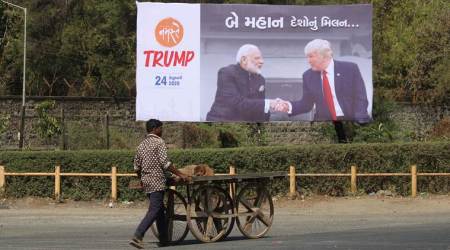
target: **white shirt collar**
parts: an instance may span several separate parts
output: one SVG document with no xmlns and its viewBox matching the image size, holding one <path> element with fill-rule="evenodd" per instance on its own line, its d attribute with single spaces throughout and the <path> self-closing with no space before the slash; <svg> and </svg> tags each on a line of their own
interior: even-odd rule
<svg viewBox="0 0 450 250">
<path fill-rule="evenodd" d="M 333 76 L 334 78 L 334 61 L 335 60 L 331 59 L 329 64 L 326 69 L 325 69 L 328 74 L 328 78 L 329 77 Z"/>
</svg>

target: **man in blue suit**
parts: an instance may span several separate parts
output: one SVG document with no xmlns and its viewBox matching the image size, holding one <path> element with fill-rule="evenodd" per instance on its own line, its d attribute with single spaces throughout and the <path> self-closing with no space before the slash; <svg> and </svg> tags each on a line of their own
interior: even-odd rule
<svg viewBox="0 0 450 250">
<path fill-rule="evenodd" d="M 305 53 L 311 68 L 304 72 L 303 77 L 303 96 L 301 100 L 291 102 L 289 115 L 295 115 L 308 112 L 315 108 L 314 121 L 320 121 L 331 120 L 335 121 L 340 120 L 348 120 L 363 123 L 368 123 L 371 119 L 367 111 L 368 103 L 365 86 L 358 66 L 354 63 L 334 60 L 332 56 L 332 51 L 328 41 L 319 39 L 315 39 L 307 44 L 305 48 Z"/>
<path fill-rule="evenodd" d="M 340 143 L 346 140 L 341 121 L 345 120 L 354 121 L 361 123 L 366 123 L 372 120 L 367 111 L 368 101 L 365 86 L 358 66 L 354 63 L 335 60 L 333 58 L 333 53 L 329 42 L 321 39 L 316 39 L 305 45 L 305 53 L 311 68 L 303 73 L 303 94 L 302 99 L 277 105 L 276 111 L 286 112 L 291 115 L 295 115 L 312 111 L 314 112 L 314 121 L 322 121 L 331 120 L 335 125 Z"/>
</svg>

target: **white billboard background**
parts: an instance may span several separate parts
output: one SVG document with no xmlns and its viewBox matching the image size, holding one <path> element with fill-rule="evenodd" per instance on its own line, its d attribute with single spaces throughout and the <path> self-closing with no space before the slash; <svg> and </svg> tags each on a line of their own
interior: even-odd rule
<svg viewBox="0 0 450 250">
<path fill-rule="evenodd" d="M 220 68 L 235 63 L 235 55 L 238 48 L 245 43 L 253 43 L 262 50 L 265 62 L 262 75 L 266 78 L 266 98 L 284 97 L 296 100 L 301 97 L 302 75 L 309 67 L 303 51 L 305 44 L 315 38 L 330 40 L 335 59 L 357 63 L 360 70 L 366 87 L 368 103 L 368 112 L 371 116 L 373 91 L 372 78 L 371 5 L 296 6 L 212 4 L 138 3 L 137 42 L 137 83 L 136 119 L 142 121 L 154 118 L 166 121 L 205 121 L 207 112 L 209 111 L 214 100 L 217 87 L 217 73 Z M 230 16 L 231 11 L 236 11 L 240 17 L 249 16 L 285 16 L 284 29 L 261 30 L 245 28 L 229 29 L 225 27 L 225 19 Z M 145 67 L 145 56 L 143 51 L 150 50 L 174 51 L 195 50 L 195 59 L 186 67 Z M 298 17 L 310 16 L 336 16 L 360 24 L 360 28 L 321 28 L 315 31 L 311 27 L 297 28 L 289 27 L 290 19 L 294 15 Z M 154 38 L 154 29 L 159 21 L 168 17 L 176 18 L 185 27 L 184 37 L 180 44 L 171 48 L 162 47 Z M 183 80 L 181 86 L 155 86 L 155 76 L 183 75 Z M 270 120 L 313 120 L 312 112 L 291 117 L 280 113 L 271 115 Z"/>
<path fill-rule="evenodd" d="M 136 120 L 143 121 L 153 118 L 165 121 L 198 121 L 200 116 L 200 9 L 200 5 L 180 4 L 148 3 L 138 3 L 137 4 L 138 13 L 137 18 L 137 48 L 136 87 L 137 91 L 136 104 Z M 158 43 L 154 35 L 157 24 L 162 20 L 169 17 L 174 18 L 182 24 L 184 29 L 184 36 L 180 43 L 173 47 L 165 47 Z M 179 65 L 166 67 L 162 67 L 157 64 L 153 67 L 153 62 L 154 53 L 151 54 L 149 65 L 146 68 L 146 61 L 148 56 L 145 51 L 175 52 L 180 53 L 184 51 L 192 51 L 196 54 L 191 62 L 185 67 Z"/>
</svg>

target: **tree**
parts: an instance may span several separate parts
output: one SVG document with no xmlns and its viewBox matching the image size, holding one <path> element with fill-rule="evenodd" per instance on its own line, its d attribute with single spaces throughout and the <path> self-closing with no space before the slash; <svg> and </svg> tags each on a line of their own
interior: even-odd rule
<svg viewBox="0 0 450 250">
<path fill-rule="evenodd" d="M 7 6 L 3 2 L 0 5 L 0 30 L 1 34 L 0 41 L 0 94 L 6 95 L 9 94 L 19 95 L 22 90 L 22 76 L 23 54 L 23 13 Z"/>
<path fill-rule="evenodd" d="M 28 66 L 27 95 L 121 96 L 134 96 L 135 78 L 136 10 L 135 1 L 111 0 L 69 0 L 63 1 L 41 0 L 19 0 L 15 2 L 28 8 L 29 17 L 28 28 Z M 294 4 L 302 5 L 372 3 L 374 7 L 373 30 L 373 48 L 374 82 L 376 94 L 400 101 L 408 101 L 414 103 L 435 103 L 448 105 L 450 96 L 450 61 L 449 57 L 450 15 L 450 2 L 442 0 L 290 0 L 197 0 L 202 3 Z M 0 4 L 0 94 L 21 94 L 23 14 L 17 11 Z"/>
<path fill-rule="evenodd" d="M 136 16 L 135 3 L 117 0 L 111 1 L 98 1 L 90 0 L 72 1 L 25 0 L 20 4 L 28 8 L 29 18 L 28 24 L 27 61 L 28 66 L 27 95 L 70 95 L 93 96 L 128 96 L 132 94 L 134 84 L 135 44 L 135 22 Z M 4 19 L 12 19 L 14 23 L 8 23 L 8 27 L 12 27 L 16 30 L 10 30 L 7 38 L 8 46 L 2 46 L 0 66 L 1 72 L 5 72 L 0 78 L 0 82 L 12 83 L 20 87 L 7 86 L 4 94 L 19 94 L 21 89 L 21 69 L 15 61 L 20 53 L 21 34 L 18 29 L 24 29 L 19 24 L 21 20 L 12 11 L 5 13 L 2 16 L 2 26 L 5 26 Z"/>
<path fill-rule="evenodd" d="M 450 67 L 448 54 L 449 50 L 450 22 L 449 18 L 450 12 L 450 2 L 443 0 L 436 0 L 428 1 L 412 0 L 390 1 L 378 0 L 373 2 L 375 6 L 374 25 L 374 78 L 375 88 L 396 100 L 407 101 L 414 103 L 423 103 L 432 102 L 444 104 L 448 104 L 450 95 L 449 72 Z"/>
</svg>

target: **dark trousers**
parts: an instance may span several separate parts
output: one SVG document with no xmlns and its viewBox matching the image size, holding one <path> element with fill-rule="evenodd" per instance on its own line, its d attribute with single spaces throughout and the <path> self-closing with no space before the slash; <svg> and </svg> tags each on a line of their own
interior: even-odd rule
<svg viewBox="0 0 450 250">
<path fill-rule="evenodd" d="M 159 233 L 159 239 L 161 243 L 167 243 L 167 234 L 168 232 L 164 205 L 163 200 L 164 202 L 164 191 L 156 191 L 158 192 L 147 193 L 150 202 L 148 210 L 145 216 L 140 223 L 137 228 L 135 233 L 135 237 L 142 239 L 147 231 L 154 222 L 156 221 L 157 228 Z"/>
<path fill-rule="evenodd" d="M 347 139 L 343 123 L 341 122 L 343 121 L 333 121 L 333 122 L 338 139 L 338 143 L 347 143 Z"/>
</svg>

